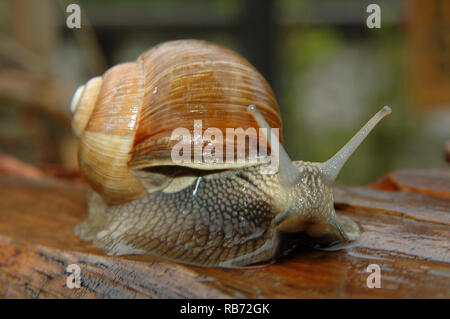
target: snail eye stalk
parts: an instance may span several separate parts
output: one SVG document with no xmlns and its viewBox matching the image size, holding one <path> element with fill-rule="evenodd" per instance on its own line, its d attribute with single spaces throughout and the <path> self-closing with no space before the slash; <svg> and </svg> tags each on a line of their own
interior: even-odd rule
<svg viewBox="0 0 450 319">
<path fill-rule="evenodd" d="M 276 151 L 278 149 L 279 164 L 280 180 L 281 184 L 288 187 L 295 184 L 299 178 L 299 172 L 297 168 L 293 165 L 292 161 L 282 145 L 274 134 L 271 134 L 271 128 L 264 118 L 255 105 L 252 104 L 248 106 L 248 110 L 253 116 L 256 121 L 261 128 L 265 128 L 267 133 L 266 137 L 271 148 Z M 272 142 L 272 138 L 277 139 Z"/>
<path fill-rule="evenodd" d="M 344 165 L 350 157 L 372 130 L 380 121 L 381 119 L 390 114 L 391 114 L 392 110 L 389 106 L 384 106 L 381 110 L 376 113 L 336 154 L 331 158 L 325 162 L 320 165 L 322 172 L 322 177 L 324 182 L 328 185 L 332 185 Z"/>
</svg>

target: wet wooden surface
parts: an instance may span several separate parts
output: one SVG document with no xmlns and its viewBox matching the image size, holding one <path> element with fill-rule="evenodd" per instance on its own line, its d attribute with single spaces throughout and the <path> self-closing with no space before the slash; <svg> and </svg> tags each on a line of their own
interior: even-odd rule
<svg viewBox="0 0 450 319">
<path fill-rule="evenodd" d="M 298 248 L 274 264 L 252 269 L 214 269 L 180 265 L 146 256 L 110 256 L 75 237 L 72 231 L 74 225 L 85 218 L 87 187 L 82 184 L 50 178 L 29 178 L 0 175 L 0 298 L 9 298 L 317 298 L 338 298 L 347 297 L 370 298 L 450 298 L 450 171 L 409 170 L 387 174 L 371 187 L 335 187 L 335 199 L 338 213 L 349 216 L 358 222 L 362 231 L 361 237 L 353 246 L 341 251 L 317 251 L 305 248 Z M 81 271 L 81 288 L 69 289 L 66 285 L 68 274 L 66 267 L 71 264 L 79 264 Z M 366 269 L 371 264 L 379 264 L 381 271 L 381 288 L 368 288 L 366 282 L 368 275 Z"/>
</svg>

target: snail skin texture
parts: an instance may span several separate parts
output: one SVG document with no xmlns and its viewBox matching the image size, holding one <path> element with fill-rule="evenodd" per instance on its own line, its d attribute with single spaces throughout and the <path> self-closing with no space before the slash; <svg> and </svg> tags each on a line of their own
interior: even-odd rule
<svg viewBox="0 0 450 319">
<path fill-rule="evenodd" d="M 94 245 L 114 255 L 133 254 L 148 254 L 181 263 L 213 267 L 238 267 L 261 262 L 271 261 L 285 252 L 286 240 L 312 239 L 317 247 L 335 247 L 356 240 L 359 235 L 359 228 L 350 218 L 336 216 L 331 186 L 345 162 L 378 122 L 392 111 L 386 105 L 339 151 L 329 160 L 323 163 L 291 161 L 281 144 L 282 136 L 258 134 L 258 138 L 266 138 L 267 149 L 278 145 L 279 170 L 271 175 L 263 172 L 271 162 L 262 160 L 230 163 L 197 161 L 180 163 L 171 160 L 171 151 L 177 141 L 170 138 L 173 130 L 182 127 L 194 132 L 194 121 L 202 120 L 203 133 L 206 128 L 219 128 L 225 136 L 226 128 L 259 129 L 281 128 L 280 112 L 272 90 L 258 71 L 241 56 L 221 46 L 199 40 L 181 40 L 162 43 L 145 52 L 135 61 L 114 66 L 102 76 L 93 78 L 75 92 L 71 105 L 73 130 L 80 139 L 79 160 L 81 172 L 88 180 L 93 190 L 88 203 L 88 219 L 75 226 L 75 232 L 82 240 L 93 240 Z M 236 149 L 226 150 L 227 154 L 235 157 Z M 260 149 L 265 148 L 264 143 L 259 142 Z"/>
</svg>

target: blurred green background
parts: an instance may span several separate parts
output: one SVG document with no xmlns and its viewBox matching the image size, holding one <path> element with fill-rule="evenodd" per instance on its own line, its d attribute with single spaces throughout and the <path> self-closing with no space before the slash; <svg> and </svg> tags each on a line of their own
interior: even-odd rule
<svg viewBox="0 0 450 319">
<path fill-rule="evenodd" d="M 446 168 L 443 153 L 445 141 L 450 139 L 450 1 L 390 0 L 375 2 L 381 6 L 381 29 L 368 29 L 366 6 L 374 1 L 350 0 L 283 0 L 279 1 L 253 0 L 203 0 L 105 1 L 10 0 L 0 2 L 0 154 L 9 154 L 37 167 L 58 166 L 76 170 L 77 142 L 70 130 L 70 99 L 76 87 L 117 63 L 134 60 L 142 52 L 158 43 L 172 39 L 194 38 L 216 42 L 239 52 L 258 68 L 274 89 L 282 112 L 284 144 L 292 158 L 313 161 L 326 161 L 378 110 L 385 104 L 392 106 L 393 114 L 382 122 L 347 163 L 338 179 L 340 183 L 363 185 L 374 181 L 384 173 L 401 168 Z M 79 3 L 82 12 L 81 29 L 69 29 L 66 25 L 66 6 L 71 3 Z"/>
</svg>

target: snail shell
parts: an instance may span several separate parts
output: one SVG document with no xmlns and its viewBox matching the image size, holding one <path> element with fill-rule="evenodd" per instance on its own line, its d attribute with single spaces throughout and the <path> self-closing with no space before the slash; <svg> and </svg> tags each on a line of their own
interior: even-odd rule
<svg viewBox="0 0 450 319">
<path fill-rule="evenodd" d="M 72 101 L 73 121 L 73 130 L 81 138 L 79 156 L 81 173 L 88 178 L 91 185 L 109 204 L 123 203 L 140 197 L 150 189 L 156 190 L 169 183 L 170 177 L 154 180 L 147 178 L 143 185 L 134 173 L 150 167 L 174 165 L 171 156 L 171 151 L 177 141 L 169 139 L 175 128 L 185 128 L 194 133 L 194 120 L 201 119 L 203 128 L 213 127 L 220 129 L 225 137 L 227 128 L 257 128 L 258 125 L 250 113 L 246 111 L 249 104 L 255 104 L 271 126 L 281 128 L 280 112 L 272 90 L 260 73 L 245 59 L 233 52 L 220 46 L 202 41 L 192 40 L 165 42 L 142 54 L 135 62 L 120 64 L 110 69 L 101 77 L 95 77 L 77 90 Z M 175 164 L 204 170 L 230 168 L 228 163 L 192 163 Z M 235 163 L 234 167 L 243 165 Z"/>
<path fill-rule="evenodd" d="M 94 245 L 114 254 L 149 254 L 184 263 L 206 266 L 235 267 L 270 260 L 282 252 L 284 233 L 305 233 L 324 246 L 355 240 L 359 234 L 359 227 L 348 218 L 339 217 L 335 214 L 331 186 L 341 167 L 378 121 L 390 112 L 388 106 L 382 109 L 333 157 L 325 163 L 292 162 L 280 143 L 283 137 L 274 135 L 268 138 L 258 130 L 245 131 L 253 128 L 281 128 L 280 112 L 271 88 L 257 70 L 246 60 L 230 50 L 208 42 L 193 40 L 182 40 L 163 43 L 145 52 L 134 62 L 124 63 L 111 68 L 103 76 L 93 78 L 75 92 L 71 106 L 74 114 L 72 124 L 74 132 L 80 139 L 79 159 L 80 169 L 94 190 L 88 204 L 88 218 L 75 227 L 75 233 L 84 240 L 93 240 Z M 277 173 L 266 174 L 267 158 L 262 156 L 255 161 L 211 162 L 200 161 L 174 162 L 170 153 L 178 141 L 172 138 L 172 132 L 178 128 L 185 128 L 191 133 L 195 132 L 197 119 L 202 121 L 202 133 L 209 127 L 218 128 L 224 137 L 224 145 L 234 144 L 235 136 L 228 137 L 226 128 L 243 128 L 235 137 L 255 135 L 260 150 L 266 155 L 268 150 L 279 155 L 279 169 Z M 236 145 L 232 149 L 224 148 L 223 153 L 235 159 L 239 152 Z M 247 157 L 250 151 L 247 146 L 244 151 Z M 205 143 L 214 142 L 206 138 Z"/>
</svg>

